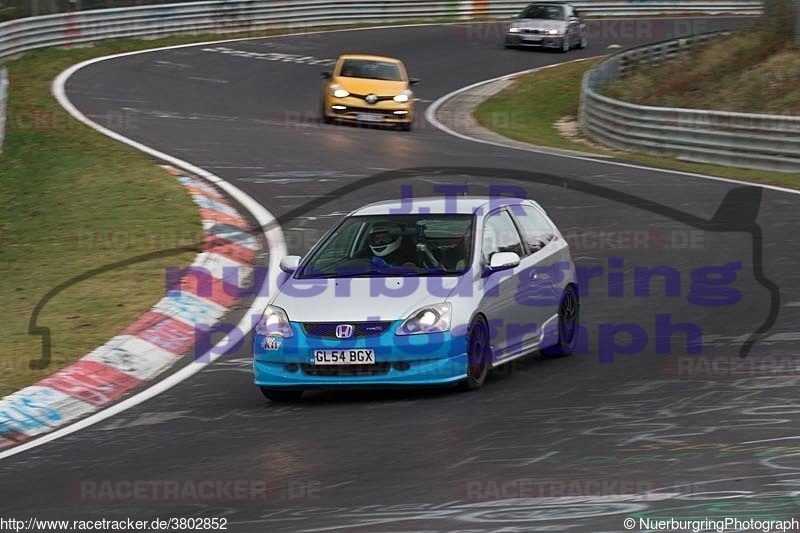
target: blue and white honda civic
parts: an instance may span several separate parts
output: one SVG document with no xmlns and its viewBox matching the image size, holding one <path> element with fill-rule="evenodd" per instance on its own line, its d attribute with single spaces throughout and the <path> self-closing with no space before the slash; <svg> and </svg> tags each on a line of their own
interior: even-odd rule
<svg viewBox="0 0 800 533">
<path fill-rule="evenodd" d="M 257 324 L 253 337 L 255 385 L 272 401 L 292 401 L 309 389 L 457 384 L 468 390 L 481 388 L 491 368 L 540 349 L 545 356 L 568 356 L 575 348 L 579 329 L 580 305 L 575 269 L 567 242 L 539 204 L 530 200 L 505 197 L 414 198 L 374 203 L 352 212 L 330 231 L 303 257 L 287 256 L 282 259 L 279 287 Z"/>
</svg>

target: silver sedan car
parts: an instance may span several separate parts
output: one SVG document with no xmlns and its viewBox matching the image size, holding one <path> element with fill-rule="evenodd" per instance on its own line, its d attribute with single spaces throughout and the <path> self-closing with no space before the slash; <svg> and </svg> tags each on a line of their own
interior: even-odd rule
<svg viewBox="0 0 800 533">
<path fill-rule="evenodd" d="M 505 48 L 522 47 L 549 48 L 566 52 L 575 47 L 584 48 L 588 45 L 586 25 L 578 13 L 570 4 L 558 3 L 532 3 L 514 18 L 506 32 L 505 39 Z"/>
<path fill-rule="evenodd" d="M 575 268 L 566 240 L 539 204 L 531 200 L 503 197 L 412 198 L 371 204 L 350 213 L 303 257 L 289 256 L 282 258 L 283 279 L 258 322 L 253 337 L 254 381 L 267 398 L 276 401 L 296 399 L 307 389 L 358 387 L 435 385 L 459 383 L 468 390 L 481 387 L 490 369 L 538 349 L 550 357 L 573 353 L 579 336 L 579 299 Z"/>
</svg>

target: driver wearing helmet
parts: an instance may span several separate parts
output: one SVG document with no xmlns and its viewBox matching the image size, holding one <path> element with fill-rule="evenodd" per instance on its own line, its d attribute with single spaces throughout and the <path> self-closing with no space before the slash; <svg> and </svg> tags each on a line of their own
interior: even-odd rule
<svg viewBox="0 0 800 533">
<path fill-rule="evenodd" d="M 369 247 L 373 255 L 370 262 L 379 267 L 393 266 L 412 267 L 418 267 L 414 260 L 415 254 L 405 246 L 403 235 L 399 227 L 391 225 L 375 225 L 370 230 L 368 239 Z"/>
</svg>

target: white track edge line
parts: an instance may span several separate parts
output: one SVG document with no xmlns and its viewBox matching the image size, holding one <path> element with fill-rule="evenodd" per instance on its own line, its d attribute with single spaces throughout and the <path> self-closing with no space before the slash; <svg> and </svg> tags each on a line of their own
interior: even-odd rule
<svg viewBox="0 0 800 533">
<path fill-rule="evenodd" d="M 453 130 L 440 122 L 436 116 L 438 109 L 449 100 L 472 89 L 491 83 L 508 79 L 554 67 L 587 60 L 602 56 L 576 59 L 560 63 L 525 70 L 481 81 L 461 88 L 451 92 L 435 100 L 425 111 L 425 119 L 435 127 L 452 136 L 465 140 L 504 148 L 531 152 L 545 155 L 616 166 L 640 170 L 677 175 L 741 185 L 755 186 L 774 191 L 792 194 L 800 194 L 799 190 L 773 185 L 727 178 L 671 169 L 647 166 L 605 159 L 600 156 L 586 152 L 586 156 L 566 154 L 555 148 L 551 150 L 544 147 L 532 145 L 528 147 L 508 145 L 498 142 L 476 138 Z"/>
</svg>

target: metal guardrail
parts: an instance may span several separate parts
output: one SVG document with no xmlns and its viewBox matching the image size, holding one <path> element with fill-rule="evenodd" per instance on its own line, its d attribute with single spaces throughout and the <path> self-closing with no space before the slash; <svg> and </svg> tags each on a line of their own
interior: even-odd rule
<svg viewBox="0 0 800 533">
<path fill-rule="evenodd" d="M 410 20 L 467 20 L 479 18 L 507 18 L 527 5 L 528 0 L 290 0 L 278 2 L 272 0 L 218 1 L 178 3 L 76 12 L 18 19 L 0 24 L 0 58 L 43 47 L 78 44 L 119 37 L 151 37 L 184 34 L 252 32 L 273 29 L 291 29 L 364 23 L 393 23 Z M 762 0 L 657 0 L 640 2 L 635 0 L 578 0 L 573 4 L 586 15 L 651 15 L 672 13 L 755 14 L 762 12 Z"/>
<path fill-rule="evenodd" d="M 6 108 L 8 89 L 8 74 L 7 69 L 3 67 L 4 68 L 0 68 L 0 152 L 1 154 L 4 140 L 5 125 L 6 119 Z"/>
<path fill-rule="evenodd" d="M 726 34 L 722 32 L 677 39 L 619 52 L 593 66 L 583 77 L 579 118 L 581 129 L 590 139 L 612 148 L 676 157 L 681 160 L 786 172 L 800 172 L 800 117 L 785 115 L 753 114 L 718 111 L 644 106 L 616 100 L 600 94 L 603 88 L 623 77 L 638 66 L 649 65 L 684 54 L 700 44 Z"/>
</svg>

